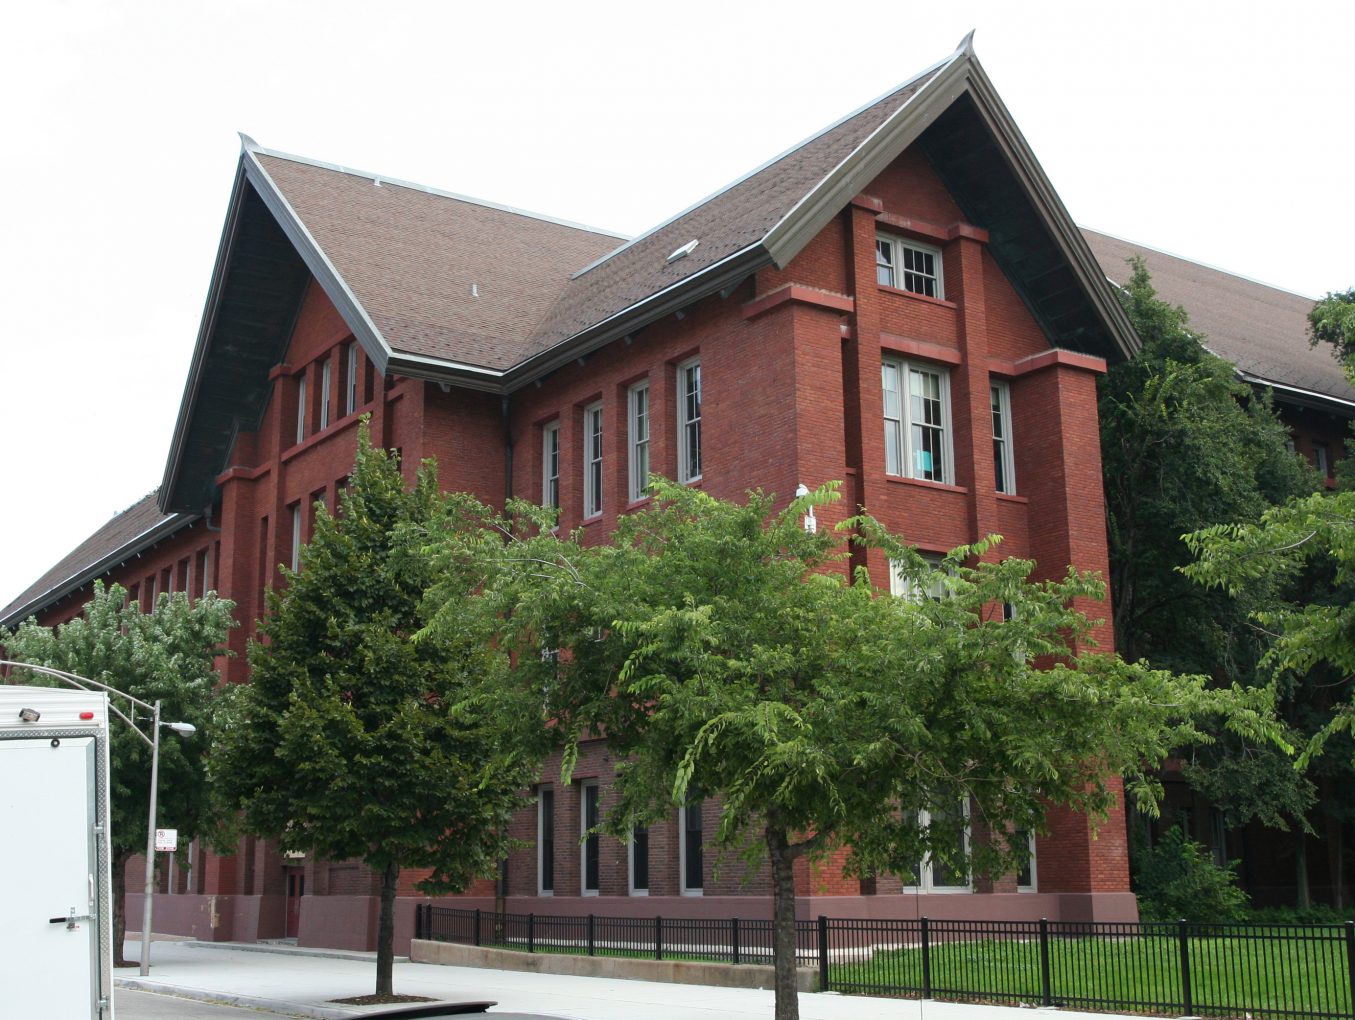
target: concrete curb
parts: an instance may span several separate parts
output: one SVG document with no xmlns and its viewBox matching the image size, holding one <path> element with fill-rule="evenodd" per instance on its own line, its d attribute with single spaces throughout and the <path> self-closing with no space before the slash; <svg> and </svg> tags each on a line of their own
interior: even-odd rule
<svg viewBox="0 0 1355 1020">
<path fill-rule="evenodd" d="M 317 1007 L 289 1001 L 246 995 L 240 995 L 182 987 L 138 977 L 114 978 L 114 987 L 147 992 L 204 1002 L 266 1011 L 287 1016 L 302 1017 L 311 1020 L 350 1020 L 382 1007 Z"/>
<path fill-rule="evenodd" d="M 416 939 L 411 942 L 410 960 L 416 963 L 586 977 L 634 980 L 731 988 L 770 989 L 774 987 L 774 969 L 767 965 L 746 964 L 742 965 L 684 960 L 661 960 L 598 956 L 594 957 L 547 953 L 533 953 Z M 797 988 L 802 993 L 818 992 L 818 973 L 813 967 L 797 967 Z"/>
</svg>

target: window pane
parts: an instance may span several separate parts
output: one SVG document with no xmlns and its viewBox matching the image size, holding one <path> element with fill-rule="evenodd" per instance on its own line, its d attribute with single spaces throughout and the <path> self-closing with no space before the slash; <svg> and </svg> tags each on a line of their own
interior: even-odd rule
<svg viewBox="0 0 1355 1020">
<path fill-rule="evenodd" d="M 886 240 L 877 238 L 876 247 L 877 282 L 882 285 L 889 286 L 895 286 L 895 275 L 893 261 L 893 244 Z"/>
<path fill-rule="evenodd" d="M 539 846 L 540 868 L 540 886 L 542 891 L 553 891 L 554 837 L 554 790 L 541 790 L 539 797 Z"/>
<path fill-rule="evenodd" d="M 584 860 L 583 889 L 595 892 L 599 887 L 599 837 L 594 833 L 586 837 L 584 848 Z M 583 786 L 583 801 L 582 824 L 586 831 L 598 825 L 598 787 L 594 785 Z"/>
<path fill-rule="evenodd" d="M 684 829 L 684 888 L 691 890 L 703 888 L 702 829 L 701 802 L 697 802 L 683 809 Z"/>
<path fill-rule="evenodd" d="M 686 482 L 702 477 L 701 443 L 701 365 L 697 362 L 682 367 L 679 372 L 679 480 Z"/>
<path fill-rule="evenodd" d="M 647 827 L 641 826 L 634 829 L 632 835 L 632 888 L 639 890 L 647 890 L 649 886 L 648 870 L 649 866 L 649 855 L 648 832 Z"/>
<path fill-rule="evenodd" d="M 903 446 L 902 420 L 903 406 L 899 377 L 900 373 L 898 364 L 886 361 L 882 366 L 886 468 L 887 474 L 904 475 L 902 444 Z"/>
</svg>

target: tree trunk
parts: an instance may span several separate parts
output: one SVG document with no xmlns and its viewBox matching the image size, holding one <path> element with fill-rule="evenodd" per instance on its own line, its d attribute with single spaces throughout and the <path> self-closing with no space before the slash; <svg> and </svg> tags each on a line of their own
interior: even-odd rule
<svg viewBox="0 0 1355 1020">
<path fill-rule="evenodd" d="M 126 867 L 131 855 L 129 851 L 125 853 L 114 853 L 111 864 L 111 895 L 113 915 L 112 923 L 113 963 L 115 967 L 130 966 L 129 962 L 125 959 L 124 952 L 126 933 L 125 899 L 126 891 Z"/>
<path fill-rule="evenodd" d="M 397 882 L 400 868 L 397 863 L 389 863 L 382 873 L 378 933 L 376 995 L 393 995 L 393 957 L 394 917 Z"/>
<path fill-rule="evenodd" d="M 1295 863 L 1296 899 L 1298 908 L 1308 908 L 1311 904 L 1307 855 L 1307 835 L 1301 826 L 1296 826 Z"/>
<path fill-rule="evenodd" d="M 799 1020 L 796 974 L 796 941 L 795 894 L 793 870 L 794 857 L 784 828 L 769 823 L 765 830 L 773 881 L 773 936 L 774 956 L 775 1020 Z"/>
</svg>

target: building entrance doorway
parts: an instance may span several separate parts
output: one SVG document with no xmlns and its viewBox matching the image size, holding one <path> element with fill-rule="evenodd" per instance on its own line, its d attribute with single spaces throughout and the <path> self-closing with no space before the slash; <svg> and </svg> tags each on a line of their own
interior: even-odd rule
<svg viewBox="0 0 1355 1020">
<path fill-rule="evenodd" d="M 287 889 L 285 938 L 297 938 L 299 934 L 299 922 L 301 899 L 304 894 L 305 877 L 304 870 L 293 868 L 287 870 Z"/>
</svg>

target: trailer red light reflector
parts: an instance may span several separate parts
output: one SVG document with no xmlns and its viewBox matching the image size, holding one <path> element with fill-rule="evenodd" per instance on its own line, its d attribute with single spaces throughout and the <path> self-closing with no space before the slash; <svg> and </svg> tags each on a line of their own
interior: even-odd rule
<svg viewBox="0 0 1355 1020">
<path fill-rule="evenodd" d="M 82 720 L 92 720 L 94 717 L 94 713 L 91 711 L 83 711 L 79 713 L 79 718 Z"/>
</svg>

